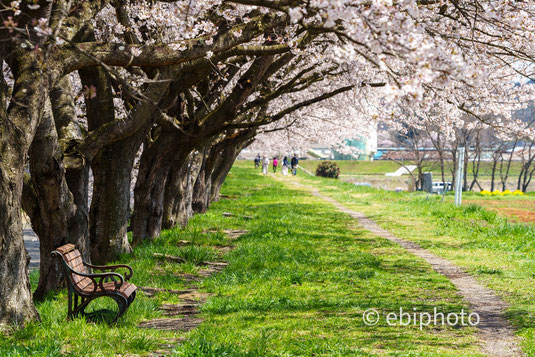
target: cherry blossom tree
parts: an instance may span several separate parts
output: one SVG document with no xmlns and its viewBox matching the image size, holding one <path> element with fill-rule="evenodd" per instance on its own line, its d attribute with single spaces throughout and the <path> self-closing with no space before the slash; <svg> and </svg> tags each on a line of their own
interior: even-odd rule
<svg viewBox="0 0 535 357">
<path fill-rule="evenodd" d="M 29 286 L 27 261 L 22 238 L 21 207 L 29 214 L 42 246 L 42 266 L 37 298 L 57 287 L 59 267 L 46 258 L 54 247 L 71 241 L 79 246 L 85 257 L 104 262 L 130 249 L 126 236 L 132 167 L 142 146 L 134 196 L 134 244 L 158 235 L 162 225 L 169 226 L 187 220 L 189 202 L 202 212 L 215 197 L 238 151 L 260 133 L 263 140 L 287 134 L 327 138 L 329 142 L 340 143 L 345 135 L 358 135 L 366 119 L 388 120 L 394 125 L 402 121 L 417 126 L 417 120 L 432 109 L 437 114 L 430 119 L 452 138 L 453 126 L 465 126 L 464 114 L 490 126 L 510 131 L 519 137 L 533 136 L 533 129 L 505 114 L 491 116 L 523 105 L 532 97 L 531 86 L 517 86 L 518 78 L 532 78 L 535 5 L 527 1 L 422 0 L 282 1 L 255 0 L 137 1 L 0 0 L 0 53 L 2 57 L 0 116 L 0 256 L 0 326 L 37 319 Z M 88 208 L 90 168 L 94 177 L 92 202 Z M 185 192 L 179 201 L 169 199 L 173 190 Z M 341 107 L 349 112 L 339 118 Z"/>
</svg>

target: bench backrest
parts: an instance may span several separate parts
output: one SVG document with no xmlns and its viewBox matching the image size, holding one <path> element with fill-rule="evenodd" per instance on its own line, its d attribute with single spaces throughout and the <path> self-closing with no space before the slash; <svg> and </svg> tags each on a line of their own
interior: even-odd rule
<svg viewBox="0 0 535 357">
<path fill-rule="evenodd" d="M 72 284 L 75 289 L 82 290 L 87 289 L 89 285 L 93 285 L 92 281 L 90 278 L 82 276 L 75 273 L 78 272 L 87 274 L 89 272 L 85 264 L 84 264 L 82 256 L 79 250 L 72 244 L 67 244 L 56 249 L 62 256 L 63 261 L 68 268 L 67 275 Z"/>
</svg>

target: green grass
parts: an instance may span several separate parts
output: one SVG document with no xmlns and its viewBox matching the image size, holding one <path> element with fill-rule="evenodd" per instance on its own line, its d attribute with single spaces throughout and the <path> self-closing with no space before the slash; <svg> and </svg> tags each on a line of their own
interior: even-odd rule
<svg viewBox="0 0 535 357">
<path fill-rule="evenodd" d="M 323 194 L 331 196 L 351 209 L 365 213 L 398 237 L 416 242 L 426 249 L 457 264 L 472 274 L 483 284 L 492 289 L 510 305 L 506 315 L 513 324 L 522 340 L 523 349 L 526 355 L 535 355 L 535 289 L 535 225 L 514 223 L 493 211 L 489 211 L 478 205 L 468 203 L 459 208 L 452 205 L 453 198 L 448 196 L 446 202 L 441 203 L 439 196 L 420 193 L 399 193 L 354 185 L 336 180 L 322 179 L 304 175 L 296 178 L 306 184 L 318 188 Z M 518 205 L 534 198 L 530 195 L 518 197 L 501 197 L 505 202 L 519 201 Z M 475 198 L 490 199 L 469 192 L 465 197 L 468 201 Z"/>
<path fill-rule="evenodd" d="M 164 344 L 175 344 L 171 354 L 178 356 L 365 356 L 373 355 L 420 356 L 478 355 L 474 328 L 457 326 L 449 327 L 388 326 L 383 318 L 376 326 L 366 326 L 362 320 L 362 312 L 373 307 L 383 314 L 403 310 L 431 313 L 435 307 L 444 312 L 458 312 L 467 307 L 448 280 L 435 272 L 423 261 L 407 253 L 400 247 L 360 229 L 350 217 L 337 211 L 333 206 L 316 197 L 246 168 L 234 167 L 223 188 L 224 194 L 235 198 L 214 203 L 209 212 L 194 217 L 186 230 L 178 228 L 163 232 L 160 237 L 135 248 L 133 255 L 123 256 L 121 262 L 133 265 L 135 285 L 177 289 L 187 288 L 191 283 L 182 278 L 182 273 L 197 274 L 199 261 L 216 259 L 212 246 L 233 244 L 237 248 L 223 257 L 230 265 L 220 273 L 196 283 L 202 291 L 212 294 L 201 308 L 203 323 L 191 332 L 167 332 L 136 328 L 140 321 L 161 316 L 158 305 L 178 302 L 175 295 L 159 293 L 152 299 L 140 293 L 126 315 L 113 327 L 101 322 L 92 323 L 82 319 L 66 322 L 66 291 L 51 295 L 43 302 L 37 304 L 42 320 L 5 336 L 0 341 L 0 356 L 57 356 L 62 355 L 87 356 L 107 356 L 123 354 L 148 355 Z M 221 231 L 225 229 L 246 229 L 250 231 L 235 241 L 228 240 Z M 178 264 L 155 258 L 154 252 L 184 257 L 189 262 Z M 315 184 L 328 186 L 335 181 L 316 180 Z M 113 307 L 108 302 L 102 301 L 98 307 Z M 182 246 L 181 240 L 192 241 L 193 245 Z M 223 217 L 223 212 L 235 213 L 233 217 Z M 181 343 L 172 342 L 179 338 L 187 338 Z M 485 276 L 499 276 L 482 271 Z M 487 267 L 479 261 L 480 268 Z"/>
</svg>

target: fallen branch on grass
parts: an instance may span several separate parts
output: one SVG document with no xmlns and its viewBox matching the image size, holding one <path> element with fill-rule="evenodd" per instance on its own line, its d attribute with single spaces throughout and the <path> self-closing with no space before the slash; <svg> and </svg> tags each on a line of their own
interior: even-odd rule
<svg viewBox="0 0 535 357">
<path fill-rule="evenodd" d="M 252 216 L 242 215 L 238 215 L 228 212 L 223 212 L 223 216 L 226 217 L 239 217 L 247 219 L 253 219 L 253 217 Z"/>
<path fill-rule="evenodd" d="M 157 253 L 153 253 L 153 256 L 157 258 L 160 258 L 173 261 L 175 262 L 184 263 L 187 261 L 185 259 L 181 257 L 173 256 L 165 254 Z"/>
</svg>

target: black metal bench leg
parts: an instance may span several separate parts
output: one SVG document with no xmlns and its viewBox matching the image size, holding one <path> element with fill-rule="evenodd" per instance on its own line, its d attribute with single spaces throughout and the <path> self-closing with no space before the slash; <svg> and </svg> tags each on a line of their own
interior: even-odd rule
<svg viewBox="0 0 535 357">
<path fill-rule="evenodd" d="M 73 313 L 74 317 L 78 316 L 80 314 L 85 314 L 85 309 L 94 298 L 84 298 L 82 297 L 80 305 L 77 306 Z"/>
<path fill-rule="evenodd" d="M 71 285 L 69 283 L 68 292 L 68 314 L 67 318 L 70 319 L 72 319 L 73 315 L 73 289 Z"/>
<path fill-rule="evenodd" d="M 112 324 L 115 324 L 120 317 L 125 313 L 128 308 L 130 304 L 129 299 L 127 299 L 122 296 L 117 295 L 111 297 L 116 301 L 119 310 L 116 317 L 112 322 Z"/>
</svg>

